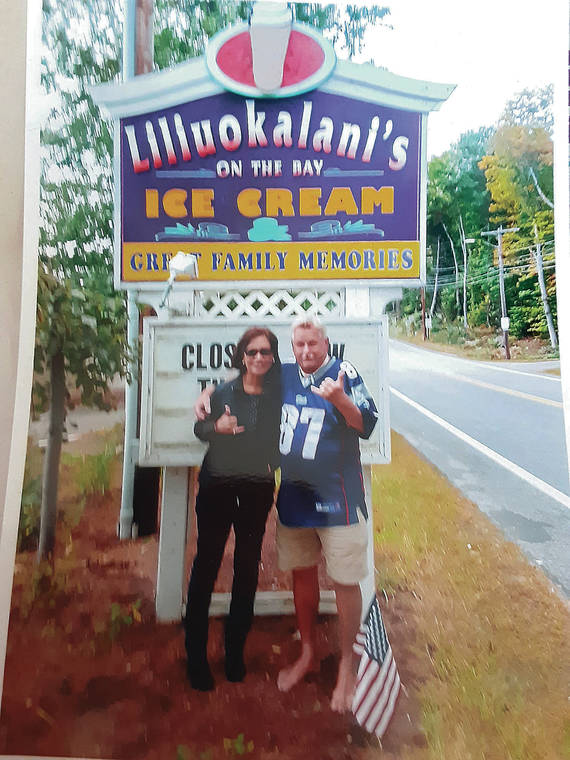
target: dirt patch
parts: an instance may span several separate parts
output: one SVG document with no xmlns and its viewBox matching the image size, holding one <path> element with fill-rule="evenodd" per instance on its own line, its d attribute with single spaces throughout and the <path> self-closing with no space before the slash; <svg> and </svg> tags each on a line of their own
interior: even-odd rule
<svg viewBox="0 0 570 760">
<path fill-rule="evenodd" d="M 120 494 L 117 488 L 103 498 L 89 499 L 80 522 L 70 535 L 60 531 L 54 576 L 39 577 L 32 552 L 17 555 L 8 641 L 0 731 L 0 753 L 150 760 L 205 758 L 215 759 L 243 753 L 258 758 L 365 758 L 379 746 L 376 740 L 356 729 L 350 717 L 337 716 L 328 708 L 336 670 L 336 619 L 324 615 L 317 626 L 321 672 L 287 695 L 276 689 L 277 671 L 297 655 L 294 617 L 257 618 L 247 643 L 246 658 L 248 673 L 243 684 L 228 684 L 223 675 L 222 620 L 212 620 L 209 653 L 217 689 L 204 695 L 189 688 L 186 679 L 182 624 L 156 624 L 154 610 L 157 550 L 156 537 L 135 541 L 119 541 L 115 534 Z M 426 743 L 420 728 L 418 704 L 404 693 L 384 744 L 386 758 L 400 757 L 403 746 L 417 747 Z M 274 517 L 268 526 L 264 547 L 260 589 L 273 589 L 286 587 L 288 579 L 276 571 L 273 551 Z M 398 650 L 408 648 L 413 634 L 405 627 L 406 601 L 404 596 L 385 607 L 386 622 L 397 630 Z M 231 555 L 228 551 L 215 590 L 230 590 Z M 417 677 L 412 661 L 401 657 L 402 680 L 410 687 Z M 190 542 L 188 561 L 194 551 Z"/>
</svg>

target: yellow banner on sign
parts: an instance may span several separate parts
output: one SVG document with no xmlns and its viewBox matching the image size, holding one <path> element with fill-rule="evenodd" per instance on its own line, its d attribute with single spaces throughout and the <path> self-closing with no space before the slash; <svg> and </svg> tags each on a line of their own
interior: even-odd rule
<svg viewBox="0 0 570 760">
<path fill-rule="evenodd" d="M 198 255 L 198 277 L 199 281 L 274 280 L 318 279 L 322 280 L 357 279 L 383 280 L 390 279 L 417 279 L 420 274 L 419 241 L 314 241 L 304 242 L 231 242 L 191 243 L 175 242 L 123 243 L 122 258 L 122 281 L 127 283 L 156 282 L 167 280 L 169 275 L 168 262 L 178 251 Z"/>
</svg>

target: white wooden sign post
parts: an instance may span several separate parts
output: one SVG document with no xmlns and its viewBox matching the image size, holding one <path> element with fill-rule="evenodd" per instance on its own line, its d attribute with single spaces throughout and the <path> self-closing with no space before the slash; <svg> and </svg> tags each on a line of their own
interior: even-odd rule
<svg viewBox="0 0 570 760">
<path fill-rule="evenodd" d="M 187 467 L 200 465 L 206 447 L 193 435 L 193 406 L 201 390 L 209 384 L 223 382 L 228 373 L 233 349 L 243 331 L 249 324 L 239 320 L 199 322 L 186 318 L 160 319 L 145 319 L 142 380 L 140 449 L 139 460 L 140 465 L 165 466 L 163 501 L 169 507 L 163 510 L 159 549 L 159 569 L 157 585 L 157 614 L 162 619 L 175 619 L 180 613 L 184 585 L 182 575 L 186 537 L 187 511 L 189 500 Z M 372 436 L 361 444 L 361 459 L 364 466 L 367 503 L 371 508 L 371 464 L 390 462 L 390 443 L 387 320 L 385 316 L 375 320 L 362 319 L 328 320 L 327 325 L 332 354 L 347 359 L 357 367 L 377 403 L 380 413 L 380 419 Z M 290 321 L 274 320 L 270 326 L 279 339 L 281 361 L 293 361 L 290 339 Z M 274 604 L 268 604 L 261 595 L 256 609 L 273 615 L 282 610 L 283 595 L 273 595 Z M 372 526 L 370 521 L 370 574 L 365 583 L 368 599 L 374 585 Z"/>
</svg>

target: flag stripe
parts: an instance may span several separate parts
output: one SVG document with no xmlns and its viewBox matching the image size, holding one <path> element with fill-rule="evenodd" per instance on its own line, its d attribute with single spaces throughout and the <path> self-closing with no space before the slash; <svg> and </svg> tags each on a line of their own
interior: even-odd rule
<svg viewBox="0 0 570 760">
<path fill-rule="evenodd" d="M 365 651 L 365 641 L 358 640 L 358 635 L 356 640 L 353 644 L 353 652 L 356 654 L 361 656 Z"/>
<path fill-rule="evenodd" d="M 401 684 L 396 664 L 387 636 L 377 598 L 374 596 L 364 622 L 361 626 L 353 645 L 354 651 L 361 656 L 357 676 L 357 684 L 353 701 L 353 712 L 358 723 L 368 731 L 381 737 L 385 731 L 394 711 Z"/>
<path fill-rule="evenodd" d="M 376 667 L 373 673 L 371 672 L 363 685 L 363 689 L 360 693 L 360 699 L 356 709 L 360 712 L 365 709 L 367 715 L 373 705 L 374 701 L 384 686 L 387 674 L 389 670 L 392 659 L 390 650 L 389 656 L 387 656 L 381 668 L 376 661 L 372 660 Z"/>
<path fill-rule="evenodd" d="M 386 679 L 384 687 L 363 722 L 366 728 L 369 732 L 373 732 L 375 727 L 383 714 L 389 699 L 391 689 L 394 683 L 395 677 L 397 672 L 395 663 L 392 659 L 392 664 Z"/>
<path fill-rule="evenodd" d="M 377 722 L 379 714 L 383 711 L 388 699 L 389 693 L 392 686 L 396 671 L 395 661 L 391 659 L 390 667 L 381 684 L 375 691 L 374 695 L 374 699 L 369 701 L 366 705 L 363 705 L 362 712 L 366 706 L 366 713 L 363 714 L 362 721 L 365 725 L 367 730 L 371 731 L 373 727 Z"/>
<path fill-rule="evenodd" d="M 400 692 L 400 678 L 398 673 L 396 670 L 396 674 L 388 702 L 383 713 L 379 718 L 374 730 L 375 734 L 380 737 L 383 735 L 392 716 L 393 715 L 397 698 Z"/>
<path fill-rule="evenodd" d="M 357 633 L 355 642 L 353 645 L 353 650 L 357 655 L 361 655 L 365 652 L 366 636 L 366 630 L 362 625 L 360 631 Z"/>
<path fill-rule="evenodd" d="M 362 683 L 363 679 L 365 680 L 371 677 L 366 673 L 366 672 L 372 664 L 376 665 L 377 669 L 379 669 L 379 665 L 375 661 L 368 657 L 367 653 L 364 654 L 360 661 L 357 676 L 357 682 L 355 694 L 355 699 L 357 694 L 359 694 L 366 688 Z"/>
<path fill-rule="evenodd" d="M 367 696 L 371 687 L 379 673 L 380 667 L 376 661 L 368 658 L 364 671 L 361 678 L 359 678 L 353 701 L 353 712 L 356 713 L 360 711 L 363 702 Z"/>
</svg>

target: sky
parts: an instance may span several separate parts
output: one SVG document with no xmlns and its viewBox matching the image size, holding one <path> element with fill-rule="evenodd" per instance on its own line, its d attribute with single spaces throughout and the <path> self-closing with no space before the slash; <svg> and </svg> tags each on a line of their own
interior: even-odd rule
<svg viewBox="0 0 570 760">
<path fill-rule="evenodd" d="M 439 111 L 431 113 L 428 120 L 428 157 L 440 154 L 466 130 L 495 124 L 509 98 L 523 89 L 540 87 L 553 81 L 563 73 L 567 60 L 565 51 L 553 43 L 553 23 L 568 26 L 564 0 L 542 0 L 538 3 L 527 0 L 480 0 L 463 4 L 458 0 L 385 0 L 391 12 L 385 19 L 394 29 L 374 27 L 367 33 L 364 54 L 354 60 L 371 60 L 396 74 L 433 82 L 456 84 L 456 89 Z"/>
</svg>

